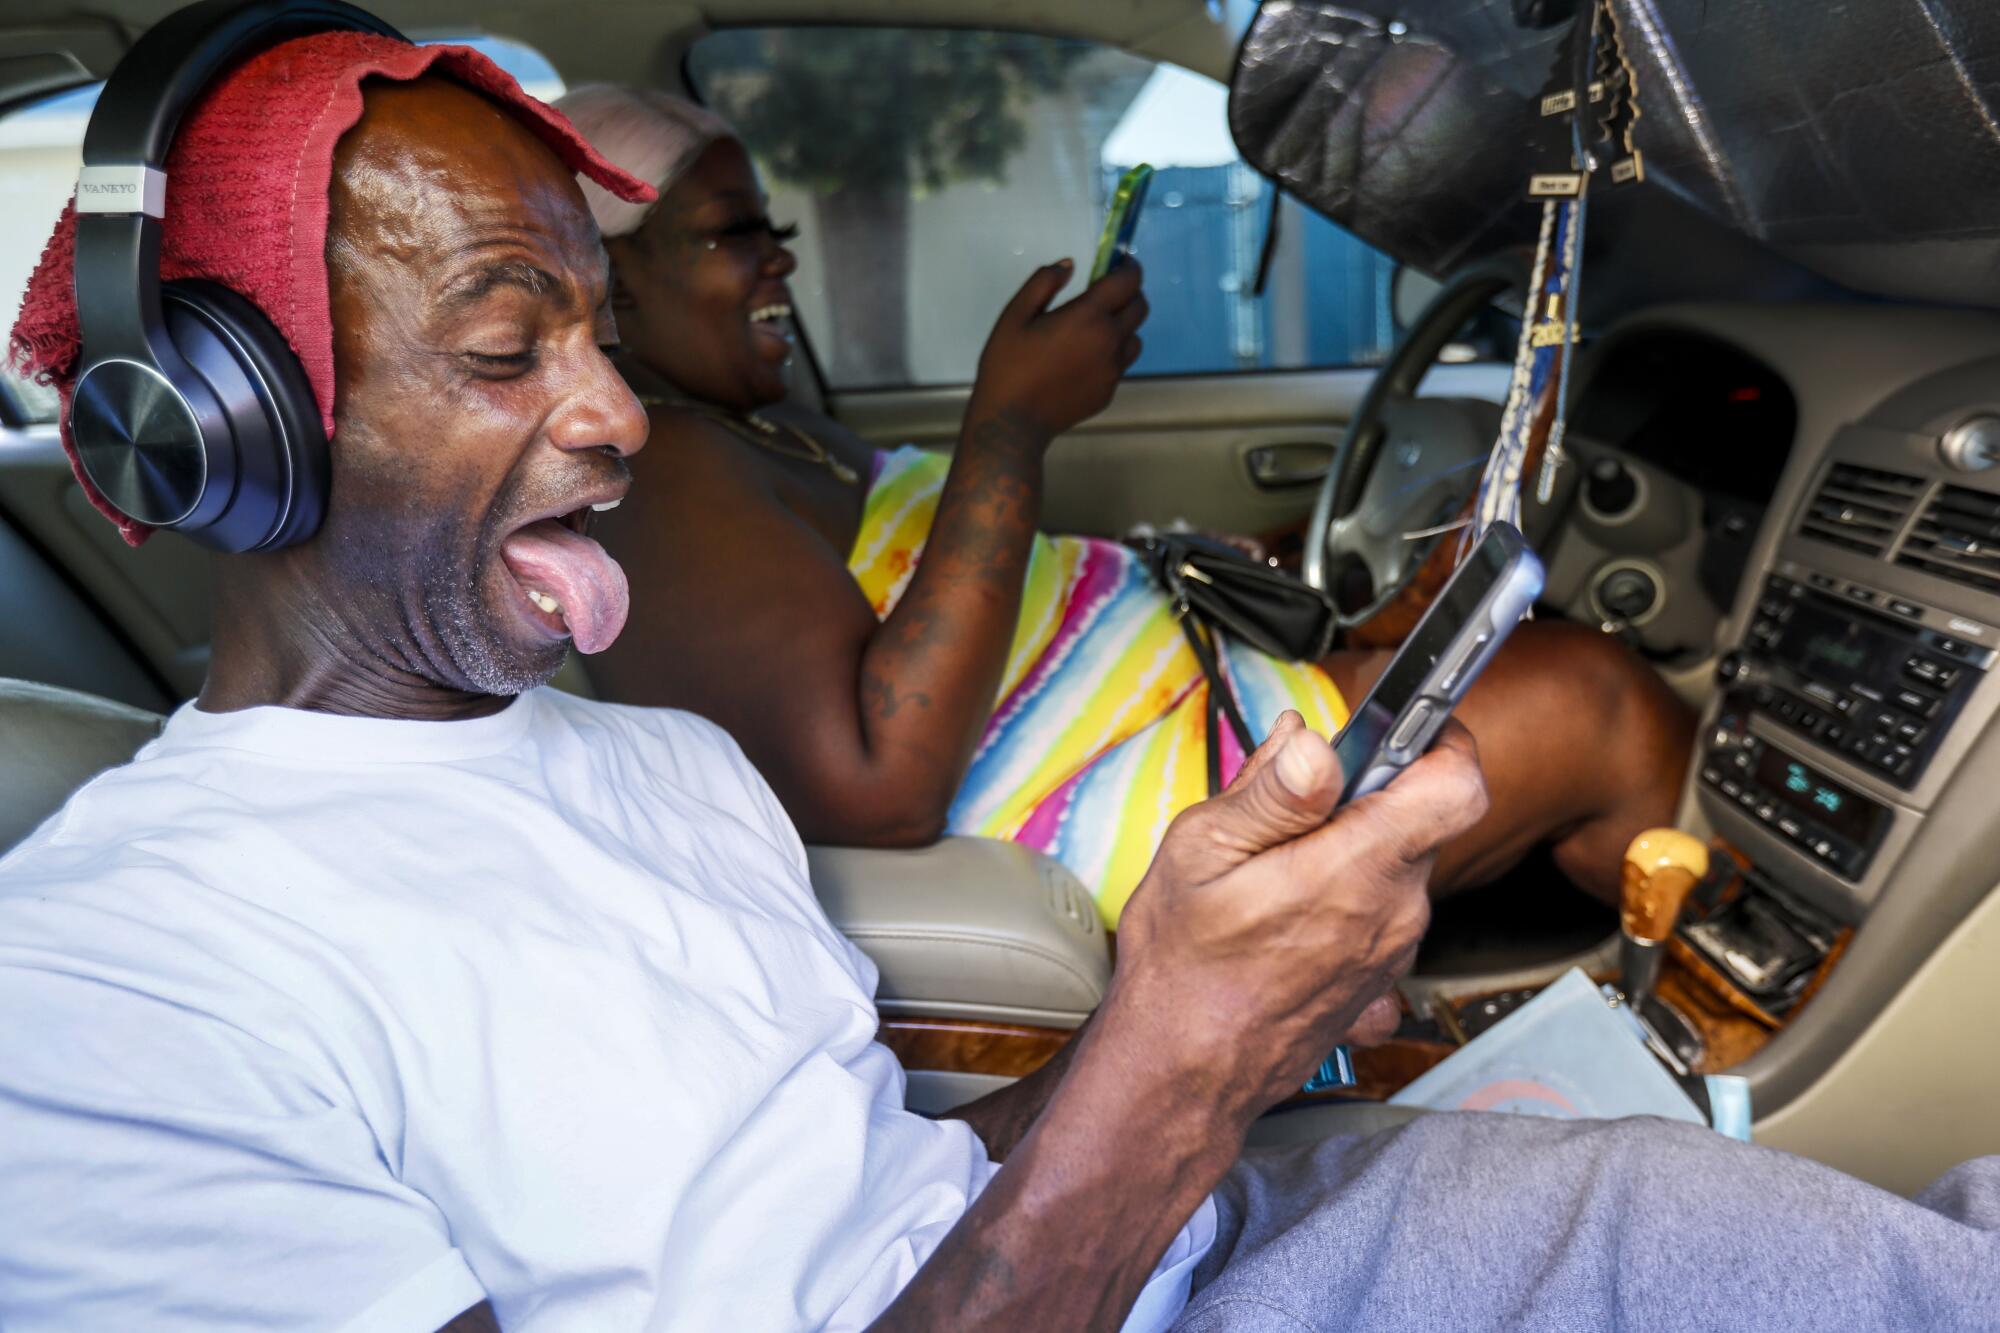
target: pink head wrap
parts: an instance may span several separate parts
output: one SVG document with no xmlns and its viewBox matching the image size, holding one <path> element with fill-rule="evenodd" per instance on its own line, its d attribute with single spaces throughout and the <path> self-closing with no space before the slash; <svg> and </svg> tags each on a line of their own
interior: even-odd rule
<svg viewBox="0 0 2000 1333">
<path fill-rule="evenodd" d="M 587 84 L 568 92 L 554 104 L 599 153 L 620 169 L 652 186 L 659 196 L 665 196 L 712 143 L 738 137 L 734 129 L 718 114 L 689 100 L 659 90 L 626 88 L 607 84 Z M 637 203 L 585 180 L 581 188 L 604 237 L 609 239 L 638 231 L 657 199 Z"/>
<path fill-rule="evenodd" d="M 255 303 L 272 319 L 302 361 L 330 435 L 333 429 L 334 361 L 325 250 L 334 146 L 363 115 L 363 79 L 413 80 L 427 73 L 444 74 L 491 99 L 538 136 L 570 169 L 621 199 L 641 204 L 654 198 L 652 188 L 604 161 L 561 115 L 524 93 L 512 78 L 479 52 L 460 46 L 418 46 L 366 33 L 332 32 L 292 40 L 255 56 L 215 83 L 182 120 L 170 154 L 161 263 L 162 279 L 204 278 L 223 284 Z M 16 366 L 62 395 L 62 439 L 80 483 L 95 507 L 118 524 L 128 543 L 138 545 L 150 530 L 114 511 L 78 467 L 69 431 L 69 394 L 81 350 L 73 287 L 74 201 L 59 220 L 26 292 L 10 344 Z"/>
</svg>

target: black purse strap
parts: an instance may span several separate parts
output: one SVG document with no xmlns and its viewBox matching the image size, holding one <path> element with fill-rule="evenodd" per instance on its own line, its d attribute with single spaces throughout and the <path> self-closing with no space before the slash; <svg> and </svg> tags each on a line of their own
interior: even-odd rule
<svg viewBox="0 0 2000 1333">
<path fill-rule="evenodd" d="M 1177 618 L 1209 686 L 1208 705 L 1205 710 L 1206 730 L 1206 763 L 1208 790 L 1212 797 L 1223 790 L 1221 763 L 1219 719 L 1225 719 L 1234 733 L 1244 756 L 1257 748 L 1232 690 L 1222 674 L 1211 646 L 1196 623 L 1199 618 L 1184 599 L 1177 607 Z"/>
</svg>

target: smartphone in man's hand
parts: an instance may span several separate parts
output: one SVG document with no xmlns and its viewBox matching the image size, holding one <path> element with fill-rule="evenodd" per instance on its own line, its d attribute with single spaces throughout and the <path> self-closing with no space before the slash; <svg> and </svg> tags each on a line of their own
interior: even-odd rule
<svg viewBox="0 0 2000 1333">
<path fill-rule="evenodd" d="M 1342 804 L 1380 789 L 1429 748 L 1442 724 L 1540 594 L 1544 581 L 1544 568 L 1515 526 L 1496 522 L 1445 585 L 1333 743 L 1342 767 Z"/>
</svg>

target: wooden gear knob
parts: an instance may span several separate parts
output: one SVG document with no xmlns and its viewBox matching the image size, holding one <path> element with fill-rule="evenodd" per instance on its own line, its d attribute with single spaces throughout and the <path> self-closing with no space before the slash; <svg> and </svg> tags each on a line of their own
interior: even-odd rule
<svg viewBox="0 0 2000 1333">
<path fill-rule="evenodd" d="M 1656 944 L 1670 936 L 1688 894 L 1709 872 L 1709 849 L 1702 841 L 1679 829 L 1666 828 L 1649 830 L 1635 838 L 1626 851 L 1622 869 L 1621 927 L 1626 937 Z"/>
</svg>

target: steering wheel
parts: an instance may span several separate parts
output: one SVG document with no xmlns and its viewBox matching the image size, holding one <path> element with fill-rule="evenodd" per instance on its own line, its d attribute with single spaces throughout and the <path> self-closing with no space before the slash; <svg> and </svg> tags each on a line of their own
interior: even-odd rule
<svg viewBox="0 0 2000 1333">
<path fill-rule="evenodd" d="M 1523 285 L 1521 275 L 1512 264 L 1491 261 L 1462 271 L 1442 287 L 1411 326 L 1371 384 L 1350 423 L 1316 499 L 1307 530 L 1302 572 L 1309 585 L 1337 593 L 1364 569 L 1371 587 L 1364 606 L 1338 616 L 1342 629 L 1353 630 L 1382 615 L 1406 593 L 1442 534 L 1431 531 L 1456 519 L 1475 490 L 1498 428 L 1499 408 L 1483 401 L 1417 396 L 1418 387 L 1446 345 L 1470 317 L 1505 292 Z"/>
</svg>

